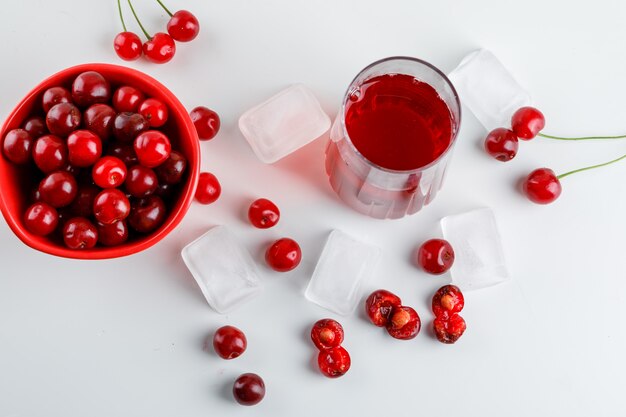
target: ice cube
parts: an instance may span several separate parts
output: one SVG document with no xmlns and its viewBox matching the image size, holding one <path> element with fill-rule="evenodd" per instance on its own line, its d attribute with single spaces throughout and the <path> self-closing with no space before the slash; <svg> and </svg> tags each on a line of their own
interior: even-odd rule
<svg viewBox="0 0 626 417">
<path fill-rule="evenodd" d="M 380 258 L 381 252 L 378 247 L 363 243 L 338 230 L 333 230 L 327 240 L 305 293 L 306 298 L 319 305 L 338 314 L 347 315 L 353 311 L 361 297 L 362 287 L 373 275 Z"/>
<path fill-rule="evenodd" d="M 509 279 L 498 229 L 493 211 L 488 208 L 482 208 L 464 213 L 445 217 L 441 221 L 441 226 L 444 238 L 452 245 L 455 253 L 455 259 L 450 271 L 452 279 L 452 283 L 458 286 L 463 290 L 474 290 L 498 284 Z"/>
<path fill-rule="evenodd" d="M 261 290 L 257 266 L 246 249 L 238 243 L 233 233 L 224 226 L 216 226 L 182 249 L 182 258 L 198 284 L 209 305 L 218 312 L 224 314 L 258 294 Z"/>
<path fill-rule="evenodd" d="M 485 49 L 481 49 L 468 54 L 449 75 L 449 77 L 456 89 L 462 104 L 468 108 L 489 132 L 498 127 L 510 127 L 511 116 L 518 108 L 530 105 L 531 99 L 529 94 L 513 77 L 493 53 Z"/>
<path fill-rule="evenodd" d="M 239 119 L 239 128 L 258 158 L 265 163 L 273 163 L 307 144 L 324 134 L 330 128 L 330 118 L 323 110 L 315 96 L 304 84 L 294 84 L 262 103 L 245 112 Z"/>
</svg>

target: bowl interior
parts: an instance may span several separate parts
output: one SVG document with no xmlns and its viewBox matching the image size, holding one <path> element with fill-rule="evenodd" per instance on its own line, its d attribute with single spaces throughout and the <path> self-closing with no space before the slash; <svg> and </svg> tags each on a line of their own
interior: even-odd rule
<svg viewBox="0 0 626 417">
<path fill-rule="evenodd" d="M 21 127 L 25 120 L 33 114 L 44 116 L 41 101 L 44 90 L 54 86 L 63 86 L 70 89 L 73 79 L 82 72 L 92 70 L 100 73 L 110 82 L 112 93 L 118 86 L 129 85 L 141 90 L 147 97 L 159 99 L 167 105 L 169 112 L 168 122 L 159 129 L 169 136 L 173 148 L 182 152 L 187 159 L 188 165 L 185 178 L 169 201 L 167 218 L 158 229 L 149 234 L 132 237 L 129 241 L 119 246 L 109 247 L 98 246 L 88 250 L 73 250 L 65 247 L 59 237 L 42 237 L 33 235 L 23 227 L 22 216 L 31 201 L 31 191 L 44 176 L 31 164 L 16 166 L 0 155 L 0 208 L 9 226 L 24 243 L 40 251 L 63 257 L 85 259 L 103 259 L 129 255 L 148 248 L 163 238 L 179 223 L 191 204 L 197 183 L 200 164 L 199 142 L 195 129 L 187 111 L 177 98 L 163 85 L 151 77 L 134 69 L 110 64 L 85 64 L 66 69 L 57 73 L 40 83 L 19 103 L 6 120 L 0 132 L 0 142 L 9 130 Z"/>
</svg>

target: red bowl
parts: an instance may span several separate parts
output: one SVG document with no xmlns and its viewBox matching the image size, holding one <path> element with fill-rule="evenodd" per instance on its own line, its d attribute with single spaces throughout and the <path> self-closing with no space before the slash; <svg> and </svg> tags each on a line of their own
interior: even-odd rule
<svg viewBox="0 0 626 417">
<path fill-rule="evenodd" d="M 0 132 L 0 144 L 8 131 L 21 127 L 25 119 L 37 112 L 41 112 L 41 100 L 44 91 L 53 86 L 65 86 L 69 88 L 74 78 L 82 72 L 91 70 L 99 72 L 111 83 L 112 91 L 120 85 L 130 85 L 144 92 L 147 97 L 152 97 L 160 100 L 168 106 L 169 112 L 168 122 L 161 129 L 171 138 L 173 146 L 185 155 L 188 161 L 186 180 L 180 184 L 175 200 L 171 203 L 167 218 L 159 228 L 150 234 L 135 238 L 119 246 L 109 247 L 98 246 L 87 250 L 73 250 L 64 246 L 62 242 L 52 238 L 33 235 L 24 226 L 22 219 L 25 211 L 29 204 L 31 192 L 37 181 L 32 166 L 17 166 L 0 155 L 0 209 L 7 223 L 19 239 L 29 246 L 43 252 L 62 257 L 82 259 L 106 259 L 130 255 L 150 247 L 162 239 L 177 226 L 184 216 L 192 202 L 197 184 L 200 168 L 200 153 L 198 136 L 186 109 L 171 91 L 153 78 L 134 69 L 115 65 L 94 63 L 75 66 L 58 72 L 37 85 L 16 107 L 7 118 Z"/>
</svg>

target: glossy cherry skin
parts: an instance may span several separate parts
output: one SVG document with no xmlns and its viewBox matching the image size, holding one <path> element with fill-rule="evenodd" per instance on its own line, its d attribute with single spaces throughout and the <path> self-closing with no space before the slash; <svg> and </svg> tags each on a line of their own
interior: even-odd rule
<svg viewBox="0 0 626 417">
<path fill-rule="evenodd" d="M 274 270 L 280 272 L 286 272 L 295 269 L 299 264 L 302 258 L 301 249 L 297 242 L 289 238 L 281 238 L 273 243 L 266 251 L 265 258 L 268 265 Z"/>
<path fill-rule="evenodd" d="M 30 134 L 25 129 L 13 129 L 6 134 L 3 143 L 3 154 L 8 160 L 16 164 L 25 164 L 31 160 L 31 149 L 33 146 L 33 140 Z"/>
<path fill-rule="evenodd" d="M 132 145 L 114 144 L 108 148 L 108 155 L 114 156 L 120 159 L 124 162 L 127 167 L 129 167 L 138 163 L 138 160 Z"/>
<path fill-rule="evenodd" d="M 250 206 L 248 212 L 248 218 L 252 225 L 258 228 L 265 229 L 272 227 L 277 224 L 280 218 L 280 212 L 277 206 L 271 201 L 265 198 L 261 198 L 254 201 Z"/>
<path fill-rule="evenodd" d="M 53 106 L 46 114 L 46 124 L 48 129 L 51 134 L 62 137 L 65 137 L 78 128 L 81 122 L 82 116 L 80 110 L 74 105 L 70 103 L 60 103 Z"/>
<path fill-rule="evenodd" d="M 321 372 L 326 376 L 330 378 L 337 378 L 342 376 L 350 370 L 351 360 L 349 353 L 345 348 L 339 346 L 328 349 L 321 350 L 318 355 L 318 366 Z"/>
<path fill-rule="evenodd" d="M 77 193 L 78 187 L 74 176 L 67 172 L 63 171 L 56 171 L 46 176 L 40 183 L 38 189 L 41 200 L 56 208 L 68 206 L 74 199 Z"/>
<path fill-rule="evenodd" d="M 401 305 L 401 299 L 396 295 L 384 289 L 379 289 L 369 295 L 365 302 L 365 311 L 370 321 L 375 325 L 379 327 L 384 327 L 387 323 L 392 310 Z"/>
<path fill-rule="evenodd" d="M 513 132 L 521 139 L 525 140 L 529 140 L 535 137 L 545 126 L 545 117 L 539 110 L 533 107 L 522 107 L 513 114 L 511 122 Z"/>
<path fill-rule="evenodd" d="M 113 131 L 114 120 L 116 116 L 115 110 L 111 107 L 105 104 L 94 104 L 85 111 L 83 116 L 84 120 L 84 127 L 97 135 L 103 141 L 108 141 L 112 135 Z"/>
<path fill-rule="evenodd" d="M 158 177 L 160 183 L 171 184 L 178 184 L 183 178 L 187 165 L 187 160 L 182 153 L 172 150 L 170 154 L 169 158 L 155 169 L 155 172 Z"/>
<path fill-rule="evenodd" d="M 65 141 L 58 137 L 53 135 L 44 135 L 35 141 L 32 153 L 33 160 L 39 169 L 46 174 L 61 169 L 67 165 L 68 157 L 68 150 Z"/>
<path fill-rule="evenodd" d="M 413 308 L 406 306 L 398 306 L 393 308 L 386 326 L 387 332 L 393 337 L 400 340 L 410 340 L 417 336 L 421 327 L 421 321 L 418 314 Z"/>
<path fill-rule="evenodd" d="M 117 140 L 123 143 L 132 143 L 137 136 L 149 129 L 149 123 L 144 117 L 137 113 L 123 112 L 115 116 L 113 123 L 113 134 Z"/>
<path fill-rule="evenodd" d="M 518 151 L 518 139 L 514 132 L 508 129 L 502 128 L 496 128 L 489 133 L 486 138 L 484 144 L 485 150 L 489 155 L 502 162 L 506 162 L 512 160 L 516 155 Z"/>
<path fill-rule="evenodd" d="M 266 390 L 264 382 L 262 378 L 256 374 L 252 373 L 246 373 L 239 376 L 234 383 L 233 388 L 233 396 L 238 403 L 245 406 L 250 406 L 258 404 L 264 398 Z"/>
<path fill-rule="evenodd" d="M 87 167 L 92 165 L 101 157 L 102 151 L 102 143 L 98 135 L 87 130 L 76 130 L 69 135 L 67 139 L 68 159 L 70 164 L 76 167 Z"/>
<path fill-rule="evenodd" d="M 72 85 L 72 97 L 75 103 L 81 107 L 87 107 L 97 103 L 106 103 L 110 101 L 111 95 L 111 89 L 109 83 L 100 73 L 93 71 L 87 71 L 78 75 L 75 79 Z"/>
<path fill-rule="evenodd" d="M 55 208 L 44 202 L 34 202 L 26 211 L 23 219 L 24 225 L 29 232 L 39 236 L 44 236 L 48 235 L 54 231 L 58 224 L 58 214 Z"/>
<path fill-rule="evenodd" d="M 139 106 L 138 113 L 140 114 L 149 122 L 150 126 L 154 128 L 163 126 L 166 122 L 168 118 L 168 110 L 166 105 L 162 101 L 152 98 L 148 98 L 142 102 Z"/>
<path fill-rule="evenodd" d="M 199 176 L 198 184 L 196 189 L 195 198 L 199 203 L 204 204 L 210 204 L 214 202 L 218 199 L 221 194 L 221 186 L 217 178 L 211 173 L 206 172 L 202 172 Z"/>
<path fill-rule="evenodd" d="M 449 317 L 453 314 L 459 313 L 464 308 L 464 297 L 460 289 L 454 285 L 445 285 L 438 290 L 433 297 L 432 302 L 432 310 L 436 317 L 440 317 L 445 318 Z"/>
<path fill-rule="evenodd" d="M 92 169 L 92 179 L 96 185 L 102 188 L 115 188 L 120 186 L 125 181 L 127 174 L 127 168 L 123 161 L 118 158 L 111 156 L 104 156 L 95 163 Z"/>
<path fill-rule="evenodd" d="M 68 220 L 63 227 L 63 239 L 66 246 L 72 249 L 80 250 L 81 249 L 90 249 L 94 247 L 98 240 L 98 233 L 96 227 L 87 218 L 76 217 Z"/>
<path fill-rule="evenodd" d="M 213 339 L 213 347 L 215 351 L 221 358 L 229 360 L 236 358 L 243 354 L 247 347 L 247 340 L 243 332 L 239 329 L 233 326 L 223 326 L 216 330 Z"/>
<path fill-rule="evenodd" d="M 125 221 L 121 220 L 111 224 L 107 224 L 97 223 L 96 226 L 98 233 L 98 242 L 105 246 L 116 246 L 121 244 L 127 241 L 129 236 L 128 227 Z"/>
<path fill-rule="evenodd" d="M 539 204 L 548 204 L 554 202 L 560 195 L 562 191 L 562 187 L 560 181 L 552 170 L 548 168 L 540 168 L 531 172 L 522 184 L 523 191 L 527 198 L 533 202 Z"/>
<path fill-rule="evenodd" d="M 195 127 L 200 140 L 210 140 L 216 136 L 220 128 L 220 119 L 217 113 L 207 108 L 207 107 L 200 106 L 195 108 L 190 112 L 190 116 Z"/>
<path fill-rule="evenodd" d="M 72 103 L 72 99 L 71 92 L 65 88 L 60 86 L 56 86 L 47 89 L 44 93 L 42 99 L 42 106 L 45 113 L 46 113 L 55 105 L 61 103 Z"/>
<path fill-rule="evenodd" d="M 466 322 L 459 314 L 453 314 L 449 317 L 436 317 L 433 323 L 434 332 L 437 338 L 441 343 L 450 344 L 454 343 L 462 336 L 466 329 Z"/>
<path fill-rule="evenodd" d="M 129 215 L 131 210 L 131 206 L 127 197 L 120 190 L 113 188 L 102 190 L 94 199 L 93 208 L 94 215 L 97 221 L 103 224 L 112 224 L 118 221 L 126 219 Z"/>
<path fill-rule="evenodd" d="M 42 136 L 48 132 L 44 118 L 39 116 L 33 116 L 24 121 L 23 129 L 29 133 L 34 140 Z"/>
<path fill-rule="evenodd" d="M 169 158 L 171 151 L 171 145 L 167 136 L 161 132 L 156 130 L 149 130 L 138 135 L 134 141 L 134 149 L 140 164 L 150 168 L 153 168 L 163 163 Z"/>
<path fill-rule="evenodd" d="M 315 346 L 320 350 L 329 349 L 340 346 L 344 339 L 344 330 L 340 323 L 332 319 L 323 319 L 316 322 L 311 329 L 311 338 Z"/>
<path fill-rule="evenodd" d="M 170 36 L 175 40 L 181 42 L 187 42 L 196 38 L 200 29 L 199 21 L 191 12 L 184 10 L 179 10 L 173 14 L 167 24 L 167 30 Z"/>
<path fill-rule="evenodd" d="M 93 203 L 96 196 L 100 193 L 101 189 L 91 184 L 84 184 L 79 186 L 76 197 L 75 198 L 69 207 L 72 215 L 78 217 L 83 217 L 87 218 L 93 215 Z"/>
<path fill-rule="evenodd" d="M 155 63 L 160 64 L 168 62 L 172 59 L 175 54 L 176 50 L 175 42 L 169 34 L 161 32 L 158 32 L 148 41 L 143 46 L 143 52 L 147 59 Z"/>
<path fill-rule="evenodd" d="M 454 251 L 450 243 L 443 239 L 430 239 L 423 243 L 419 248 L 417 252 L 417 261 L 423 270 L 431 274 L 438 275 L 442 274 L 449 270 L 454 263 L 455 255 Z"/>
<path fill-rule="evenodd" d="M 133 61 L 139 59 L 142 54 L 142 44 L 138 35 L 132 32 L 125 31 L 127 32 L 119 32 L 114 39 L 114 49 L 117 55 L 122 59 L 126 61 Z"/>
<path fill-rule="evenodd" d="M 158 186 L 158 181 L 157 176 L 153 170 L 138 164 L 130 167 L 124 184 L 127 192 L 133 197 L 142 198 L 152 194 L 155 192 Z"/>
<path fill-rule="evenodd" d="M 139 110 L 139 105 L 143 102 L 145 98 L 143 93 L 139 90 L 131 86 L 121 86 L 113 93 L 112 104 L 114 109 L 118 112 L 128 112 L 135 113 Z"/>
<path fill-rule="evenodd" d="M 131 211 L 128 220 L 129 226 L 138 232 L 143 233 L 150 233 L 159 227 L 165 219 L 166 215 L 166 208 L 162 199 L 154 194 L 147 197 L 133 201 Z"/>
</svg>

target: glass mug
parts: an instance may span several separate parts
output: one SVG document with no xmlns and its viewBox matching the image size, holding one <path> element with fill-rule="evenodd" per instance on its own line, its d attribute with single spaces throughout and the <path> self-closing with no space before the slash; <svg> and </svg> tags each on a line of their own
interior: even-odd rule
<svg viewBox="0 0 626 417">
<path fill-rule="evenodd" d="M 342 105 L 331 129 L 330 138 L 326 151 L 326 170 L 332 188 L 347 205 L 360 212 L 375 218 L 401 218 L 408 214 L 413 214 L 432 201 L 442 184 L 449 159 L 460 126 L 461 114 L 459 98 L 452 84 L 442 72 L 427 62 L 412 57 L 390 57 L 373 63 L 361 71 L 351 83 L 344 97 Z"/>
</svg>

